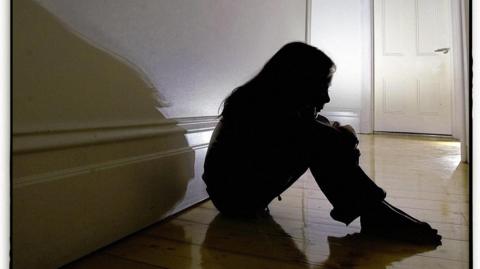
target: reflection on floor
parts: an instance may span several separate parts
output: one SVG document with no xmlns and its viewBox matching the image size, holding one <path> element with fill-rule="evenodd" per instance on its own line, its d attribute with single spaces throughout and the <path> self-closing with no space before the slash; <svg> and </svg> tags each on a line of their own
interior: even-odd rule
<svg viewBox="0 0 480 269">
<path fill-rule="evenodd" d="M 330 204 L 318 188 L 309 172 L 282 195 L 283 201 L 275 200 L 270 206 L 271 218 L 246 221 L 228 219 L 220 216 L 209 200 L 173 218 L 153 226 L 72 264 L 68 268 L 256 268 L 422 268 L 447 269 L 468 268 L 469 223 L 468 206 L 468 166 L 460 162 L 460 147 L 459 142 L 412 136 L 374 135 L 361 135 L 361 166 L 388 193 L 387 200 L 420 219 L 427 221 L 443 236 L 443 245 L 436 248 L 418 246 L 366 237 L 361 234 L 358 219 L 348 227 L 329 218 Z"/>
</svg>

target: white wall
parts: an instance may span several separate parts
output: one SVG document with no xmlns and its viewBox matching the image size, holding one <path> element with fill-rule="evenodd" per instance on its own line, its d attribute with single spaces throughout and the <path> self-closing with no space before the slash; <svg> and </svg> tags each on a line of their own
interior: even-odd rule
<svg viewBox="0 0 480 269">
<path fill-rule="evenodd" d="M 461 151 L 462 161 L 469 162 L 470 157 L 469 152 L 470 125 L 469 124 L 470 113 L 469 108 L 469 82 L 470 64 L 469 62 L 470 48 L 468 48 L 469 32 L 469 11 L 470 7 L 468 1 L 464 0 L 452 0 L 451 2 L 452 18 L 453 16 L 452 31 L 453 35 L 452 42 L 453 72 L 453 122 L 453 136 L 461 141 Z"/>
<path fill-rule="evenodd" d="M 94 0 L 75 1 L 53 0 L 38 0 L 75 30 L 94 43 L 127 59 L 143 69 L 164 101 L 172 106 L 161 108 L 162 113 L 168 117 L 187 117 L 201 115 L 217 115 L 217 109 L 226 93 L 252 76 L 281 45 L 292 40 L 304 40 L 306 0 L 259 1 L 255 0 L 233 1 L 215 0 L 190 1 L 186 0 L 168 1 L 146 0 L 139 1 L 121 0 L 98 1 Z"/>
<path fill-rule="evenodd" d="M 351 124 L 357 131 L 366 132 L 371 132 L 371 126 L 361 124 L 360 117 L 366 118 L 371 117 L 369 102 L 371 91 L 371 38 L 370 1 L 366 0 L 346 0 L 340 1 L 318 0 L 312 0 L 311 44 L 322 50 L 333 59 L 337 66 L 337 70 L 333 78 L 332 85 L 330 92 L 331 102 L 325 106 L 325 111 L 321 113 L 334 120 L 338 120 L 342 123 Z"/>
<path fill-rule="evenodd" d="M 288 41 L 305 39 L 306 0 L 230 1 L 212 0 L 130 1 L 124 0 L 86 1 L 41 0 L 15 0 L 13 4 L 13 142 L 12 170 L 13 186 L 13 260 L 15 268 L 55 268 L 136 231 L 207 197 L 201 177 L 204 158 L 220 103 L 229 92 L 257 72 L 271 55 Z"/>
</svg>

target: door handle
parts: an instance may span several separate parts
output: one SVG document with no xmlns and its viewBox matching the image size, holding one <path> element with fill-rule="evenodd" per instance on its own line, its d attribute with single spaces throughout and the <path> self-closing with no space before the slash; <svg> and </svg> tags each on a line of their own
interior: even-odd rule
<svg viewBox="0 0 480 269">
<path fill-rule="evenodd" d="M 449 52 L 450 48 L 441 48 L 437 49 L 433 52 L 443 52 L 443 54 L 447 54 Z"/>
</svg>

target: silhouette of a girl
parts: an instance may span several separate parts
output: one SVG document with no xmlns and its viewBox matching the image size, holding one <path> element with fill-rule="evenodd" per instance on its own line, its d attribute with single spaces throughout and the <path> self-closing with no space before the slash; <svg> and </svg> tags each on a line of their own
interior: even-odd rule
<svg viewBox="0 0 480 269">
<path fill-rule="evenodd" d="M 295 182 L 306 170 L 310 169 L 318 185 L 334 207 L 330 214 L 333 219 L 348 224 L 360 216 L 361 220 L 362 232 L 377 235 L 420 243 L 441 244 L 441 236 L 427 224 L 412 217 L 385 201 L 386 193 L 369 178 L 360 167 L 358 162 L 360 154 L 357 148 L 358 140 L 351 126 L 341 126 L 338 122 L 331 123 L 328 119 L 317 114 L 330 100 L 328 90 L 335 68 L 333 61 L 321 51 L 316 48 L 301 42 L 293 42 L 284 46 L 271 58 L 254 78 L 236 89 L 226 98 L 219 122 L 212 137 L 205 161 L 203 178 L 207 186 L 207 190 L 213 203 L 221 213 L 232 216 L 251 217 L 264 214 L 269 203 Z"/>
</svg>

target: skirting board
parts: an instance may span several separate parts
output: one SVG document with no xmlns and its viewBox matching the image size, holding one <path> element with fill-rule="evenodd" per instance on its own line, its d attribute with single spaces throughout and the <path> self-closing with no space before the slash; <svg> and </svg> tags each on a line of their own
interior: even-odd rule
<svg viewBox="0 0 480 269">
<path fill-rule="evenodd" d="M 77 130 L 30 134 L 13 137 L 13 151 L 12 236 L 13 264 L 15 268 L 55 268 L 81 257 L 192 205 L 208 197 L 202 180 L 203 164 L 209 140 L 216 122 L 214 117 L 202 117 L 176 120 L 152 126 L 121 127 L 92 130 Z"/>
<path fill-rule="evenodd" d="M 360 131 L 360 120 L 359 115 L 357 112 L 351 111 L 325 111 L 320 113 L 321 115 L 326 117 L 331 121 L 336 121 L 340 123 L 342 125 L 351 125 L 358 134 Z"/>
</svg>

